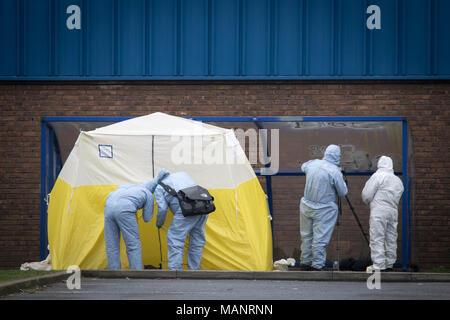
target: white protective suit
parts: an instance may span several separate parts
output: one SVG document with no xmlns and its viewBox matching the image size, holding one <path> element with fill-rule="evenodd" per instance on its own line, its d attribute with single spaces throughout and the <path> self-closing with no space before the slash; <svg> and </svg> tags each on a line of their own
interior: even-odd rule
<svg viewBox="0 0 450 320">
<path fill-rule="evenodd" d="M 311 160 L 303 164 L 301 168 L 306 174 L 306 182 L 304 194 L 300 203 L 300 231 L 302 240 L 301 249 L 301 264 L 319 270 L 324 267 L 326 259 L 326 247 L 329 243 L 337 219 L 338 211 L 338 207 L 336 203 L 337 197 L 341 197 L 346 195 L 348 191 L 341 172 L 338 166 L 340 161 L 340 147 L 336 145 L 329 145 L 325 151 L 323 159 L 319 159 Z"/>
<path fill-rule="evenodd" d="M 370 241 L 371 257 L 373 264 L 373 268 L 383 270 L 392 268 L 396 260 L 397 240 L 398 204 L 404 190 L 401 179 L 394 175 L 392 158 L 383 155 L 378 162 L 378 169 L 366 183 L 362 191 L 362 199 L 366 204 L 370 204 Z"/>
</svg>

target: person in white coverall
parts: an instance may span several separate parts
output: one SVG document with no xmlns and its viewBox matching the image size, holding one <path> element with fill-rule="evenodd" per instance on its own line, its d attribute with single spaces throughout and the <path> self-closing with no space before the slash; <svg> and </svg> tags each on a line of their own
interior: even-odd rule
<svg viewBox="0 0 450 320">
<path fill-rule="evenodd" d="M 187 258 L 188 268 L 192 270 L 196 270 L 200 268 L 203 248 L 206 242 L 205 235 L 205 226 L 209 215 L 183 216 L 178 199 L 171 195 L 159 184 L 155 190 L 155 199 L 158 209 L 156 221 L 156 227 L 161 228 L 164 224 L 169 206 L 174 216 L 167 233 L 168 259 L 168 268 L 172 270 L 178 270 L 182 269 L 182 263 L 186 238 L 189 234 L 189 246 L 187 252 Z M 184 172 L 176 172 L 163 179 L 162 182 L 172 188 L 177 192 L 182 189 L 197 185 L 188 174 Z"/>
<path fill-rule="evenodd" d="M 122 184 L 115 190 L 109 194 L 106 201 L 104 210 L 105 214 L 104 226 L 105 244 L 108 266 L 109 269 L 121 269 L 120 256 L 120 233 L 122 233 L 126 248 L 130 269 L 143 269 L 142 254 L 138 223 L 137 224 L 136 214 L 139 209 L 143 209 L 142 215 L 144 222 L 150 221 L 153 216 L 153 211 L 154 203 L 152 195 L 159 181 L 169 174 L 165 169 L 161 169 L 156 178 L 149 181 L 145 181 L 140 184 Z"/>
<path fill-rule="evenodd" d="M 370 245 L 372 264 L 373 269 L 385 270 L 388 271 L 392 269 L 396 260 L 397 240 L 398 204 L 404 190 L 404 187 L 401 179 L 394 175 L 392 158 L 385 156 L 381 156 L 378 162 L 378 169 L 366 183 L 362 191 L 362 199 L 366 204 L 370 204 Z"/>
<path fill-rule="evenodd" d="M 330 240 L 337 219 L 338 211 L 338 207 L 336 203 L 337 197 L 341 197 L 346 195 L 348 191 L 341 171 L 339 167 L 340 157 L 340 147 L 336 145 L 329 145 L 325 151 L 323 159 L 319 159 L 311 160 L 303 164 L 301 168 L 306 176 L 306 183 L 304 193 L 300 203 L 300 231 L 302 240 L 301 249 L 301 268 L 305 270 L 322 270 L 325 264 L 326 256 L 326 247 Z"/>
</svg>

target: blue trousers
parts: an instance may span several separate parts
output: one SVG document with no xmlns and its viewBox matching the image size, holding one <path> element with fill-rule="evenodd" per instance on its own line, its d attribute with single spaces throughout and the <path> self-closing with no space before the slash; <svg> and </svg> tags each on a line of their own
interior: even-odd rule
<svg viewBox="0 0 450 320">
<path fill-rule="evenodd" d="M 141 242 L 140 243 L 139 229 L 136 217 L 136 212 L 123 212 L 105 212 L 105 224 L 104 229 L 106 250 L 108 265 L 108 269 L 121 269 L 120 256 L 120 234 L 121 232 L 126 246 L 126 250 L 129 263 L 130 269 L 143 269 L 142 255 Z"/>
<path fill-rule="evenodd" d="M 192 270 L 196 270 L 200 268 L 203 248 L 206 242 L 205 235 L 205 226 L 207 221 L 208 215 L 201 215 L 185 217 L 180 213 L 175 214 L 169 227 L 167 236 L 168 254 L 168 265 L 169 269 L 174 270 L 182 269 L 182 265 L 185 243 L 187 235 L 189 235 L 188 260 L 188 268 Z"/>
<path fill-rule="evenodd" d="M 338 214 L 338 210 L 337 206 L 324 206 L 319 209 L 314 209 L 301 202 L 300 207 L 300 231 L 302 240 L 301 249 L 301 264 L 311 266 L 317 269 L 321 269 L 324 267 L 326 259 L 326 248 L 328 245 L 331 238 Z"/>
</svg>

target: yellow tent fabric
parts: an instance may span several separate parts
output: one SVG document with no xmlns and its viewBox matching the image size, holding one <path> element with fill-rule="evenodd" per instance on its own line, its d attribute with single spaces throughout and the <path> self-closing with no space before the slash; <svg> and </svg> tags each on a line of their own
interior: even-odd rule
<svg viewBox="0 0 450 320">
<path fill-rule="evenodd" d="M 272 270 L 272 240 L 269 211 L 265 194 L 232 130 L 222 128 L 161 113 L 155 113 L 149 115 L 128 120 L 87 132 L 81 132 L 74 147 L 62 169 L 50 194 L 48 213 L 48 236 L 53 269 L 59 270 L 66 269 L 71 265 L 77 265 L 82 269 L 103 269 L 107 267 L 104 237 L 104 207 L 107 195 L 123 183 L 139 183 L 153 178 L 162 167 L 172 172 L 185 171 L 200 185 L 206 187 L 215 198 L 216 211 L 210 214 L 206 226 L 206 244 L 203 251 L 201 269 L 212 270 L 240 270 L 259 271 Z M 167 251 L 166 236 L 172 217 L 170 212 L 160 232 L 162 251 L 162 261 L 160 255 L 160 245 L 155 220 L 157 205 L 151 222 L 144 223 L 139 210 L 137 216 L 141 240 L 144 265 L 167 268 Z M 121 263 L 124 269 L 129 267 L 123 239 L 121 245 Z M 184 269 L 187 264 L 185 251 Z"/>
</svg>

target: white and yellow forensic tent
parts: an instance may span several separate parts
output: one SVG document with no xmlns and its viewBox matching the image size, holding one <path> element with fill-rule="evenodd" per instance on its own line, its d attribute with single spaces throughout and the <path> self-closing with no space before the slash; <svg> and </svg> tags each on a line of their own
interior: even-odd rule
<svg viewBox="0 0 450 320">
<path fill-rule="evenodd" d="M 208 189 L 215 199 L 216 211 L 210 214 L 206 226 L 206 244 L 203 251 L 201 269 L 212 270 L 246 270 L 257 271 L 272 270 L 272 239 L 269 213 L 266 196 L 233 131 L 191 120 L 161 113 L 155 113 L 135 118 L 86 132 L 81 132 L 55 183 L 49 197 L 48 218 L 48 237 L 53 269 L 61 270 L 77 264 L 81 269 L 107 269 L 104 235 L 104 206 L 108 194 L 124 183 L 137 183 L 154 178 L 162 167 L 172 172 L 185 171 L 200 185 Z M 168 213 L 165 225 L 161 228 L 162 262 L 158 233 L 155 224 L 157 208 L 155 204 L 154 217 L 147 223 L 143 222 L 141 209 L 137 214 L 144 265 L 167 268 L 167 254 L 166 235 L 173 215 Z M 121 244 L 121 268 L 129 268 L 123 238 Z M 186 244 L 183 268 L 186 267 Z"/>
</svg>

